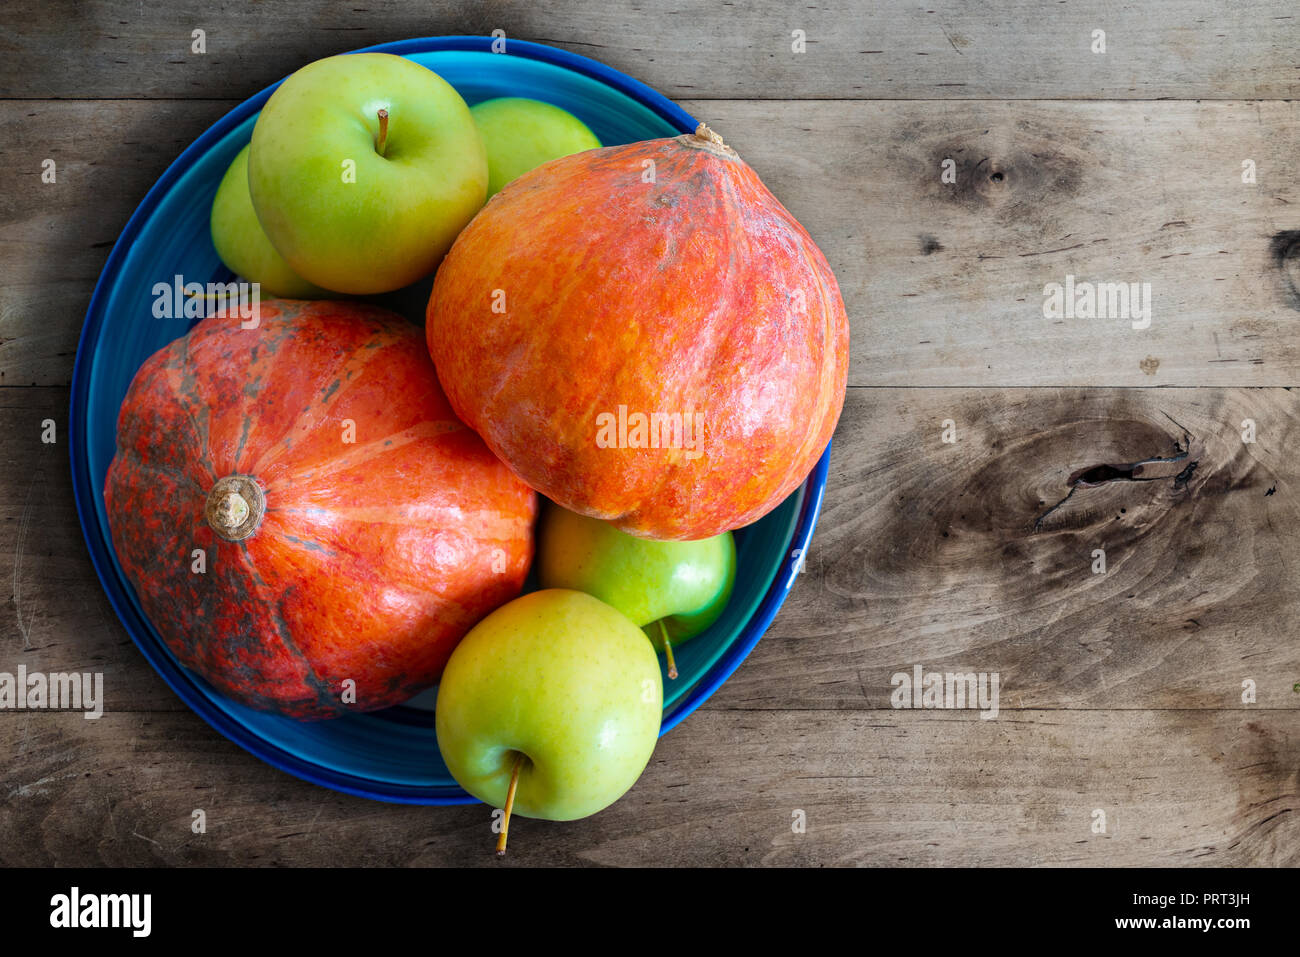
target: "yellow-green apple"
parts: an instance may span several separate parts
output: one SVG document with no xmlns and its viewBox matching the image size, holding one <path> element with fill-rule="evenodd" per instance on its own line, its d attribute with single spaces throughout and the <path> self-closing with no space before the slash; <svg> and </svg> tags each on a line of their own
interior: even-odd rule
<svg viewBox="0 0 1300 957">
<path fill-rule="evenodd" d="M 731 594 L 736 573 L 736 550 L 731 532 L 695 541 L 657 541 L 634 537 L 606 521 L 583 516 L 547 502 L 539 530 L 537 565 L 540 585 L 544 588 L 568 588 L 586 592 L 614 607 L 645 631 L 654 645 L 666 652 L 669 678 L 677 677 L 672 648 L 704 631 L 721 615 Z"/>
<path fill-rule="evenodd" d="M 561 821 L 586 817 L 612 804 L 636 782 L 652 755 L 662 719 L 662 683 L 657 658 L 641 631 L 617 610 L 587 594 L 571 590 L 549 589 L 526 594 L 496 609 L 472 629 L 455 649 L 443 673 L 436 700 L 436 734 L 442 757 L 455 780 L 472 796 L 507 811 L 528 817 Z M 504 852 L 504 825 L 497 852 Z"/>
<path fill-rule="evenodd" d="M 520 97 L 504 97 L 481 102 L 470 109 L 486 149 L 489 173 L 488 190 L 489 198 L 515 178 L 550 160 L 601 146 L 599 139 L 581 120 L 561 108 L 545 102 Z"/>
<path fill-rule="evenodd" d="M 246 145 L 235 157 L 220 183 L 212 207 L 210 221 L 211 238 L 222 262 L 240 277 L 259 284 L 262 296 L 301 299 L 318 299 L 331 297 L 332 293 L 298 276 L 274 247 L 259 223 L 251 201 L 248 184 L 248 162 L 249 146 Z"/>
<path fill-rule="evenodd" d="M 254 128 L 249 159 L 249 185 L 256 214 L 271 241 L 296 273 L 319 286 L 344 293 L 373 294 L 400 288 L 432 272 L 456 237 L 482 205 L 486 196 L 487 166 L 483 145 L 464 99 L 439 76 L 415 62 L 391 54 L 367 53 L 328 57 L 305 66 L 285 80 L 267 102 Z"/>
</svg>

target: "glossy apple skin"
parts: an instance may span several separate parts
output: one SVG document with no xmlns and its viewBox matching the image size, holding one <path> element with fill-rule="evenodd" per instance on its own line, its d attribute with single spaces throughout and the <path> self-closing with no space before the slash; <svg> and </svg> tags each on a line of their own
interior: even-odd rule
<svg viewBox="0 0 1300 957">
<path fill-rule="evenodd" d="M 395 290 L 433 272 L 456 237 L 486 200 L 487 168 L 485 152 L 467 105 L 454 89 L 429 69 L 393 54 L 369 53 L 337 56 L 310 63 L 286 79 L 269 100 L 254 127 L 249 162 L 249 185 L 256 214 L 272 243 L 297 274 L 316 284 L 339 292 L 365 295 Z M 376 152 L 380 108 L 390 113 L 384 155 Z M 355 162 L 355 182 L 345 182 L 344 160 Z"/>
<path fill-rule="evenodd" d="M 609 604 L 645 630 L 656 648 L 662 647 L 663 636 L 657 623 L 662 621 L 670 642 L 675 646 L 703 632 L 721 615 L 733 590 L 736 568 L 736 552 L 732 533 L 694 541 L 654 541 L 635 537 L 604 521 L 583 516 L 547 502 L 538 534 L 537 571 L 542 588 L 568 588 L 586 592 Z"/>
<path fill-rule="evenodd" d="M 489 173 L 488 194 L 489 199 L 509 182 L 550 160 L 602 146 L 599 140 L 581 120 L 564 110 L 551 104 L 526 98 L 505 97 L 482 102 L 472 107 L 471 111 L 486 149 Z"/>
<path fill-rule="evenodd" d="M 503 808 L 516 755 L 524 753 L 513 813 L 548 820 L 573 820 L 596 813 L 616 801 L 636 782 L 652 755 L 662 720 L 662 682 L 657 657 L 641 631 L 617 610 L 587 594 L 569 590 L 550 589 L 527 594 L 497 609 L 472 629 L 454 651 L 443 674 L 436 703 L 436 732 L 441 755 L 453 777 L 471 795 L 495 807 Z"/>
<path fill-rule="evenodd" d="M 252 203 L 248 185 L 248 162 L 249 146 L 245 146 L 237 155 L 224 175 L 215 196 L 210 218 L 210 228 L 213 244 L 223 263 L 237 275 L 250 282 L 258 282 L 263 297 L 278 297 L 298 299 L 314 299 L 329 298 L 333 293 L 299 277 L 274 247 L 259 223 Z"/>
</svg>

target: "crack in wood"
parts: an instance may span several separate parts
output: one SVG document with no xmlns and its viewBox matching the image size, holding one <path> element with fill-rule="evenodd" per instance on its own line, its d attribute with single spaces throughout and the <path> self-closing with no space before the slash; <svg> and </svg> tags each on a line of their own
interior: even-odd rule
<svg viewBox="0 0 1300 957">
<path fill-rule="evenodd" d="M 1188 430 L 1166 413 L 1161 412 L 1183 432 L 1182 442 L 1174 441 L 1174 456 L 1152 457 L 1131 463 L 1117 464 L 1104 463 L 1083 468 L 1072 473 L 1067 480 L 1069 491 L 1062 499 L 1038 516 L 1034 523 L 1034 533 L 1040 532 L 1043 521 L 1066 504 L 1080 488 L 1091 488 L 1118 481 L 1141 482 L 1157 481 L 1172 478 L 1175 491 L 1185 489 L 1198 464 L 1198 460 L 1188 461 L 1192 443 L 1192 436 Z M 1170 475 L 1167 470 L 1154 469 L 1156 474 L 1151 474 L 1153 466 L 1165 466 L 1187 462 L 1176 474 Z"/>
</svg>

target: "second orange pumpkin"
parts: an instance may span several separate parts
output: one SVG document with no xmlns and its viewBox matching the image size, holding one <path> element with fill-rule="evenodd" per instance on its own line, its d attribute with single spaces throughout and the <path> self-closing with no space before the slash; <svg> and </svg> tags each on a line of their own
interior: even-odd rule
<svg viewBox="0 0 1300 957">
<path fill-rule="evenodd" d="M 632 534 L 655 539 L 699 539 L 749 524 L 771 511 L 802 481 L 828 443 L 842 407 L 848 367 L 848 322 L 835 279 L 816 243 L 735 152 L 702 125 L 695 134 L 582 152 L 547 163 L 514 181 L 496 195 L 461 234 L 438 272 L 427 312 L 427 338 L 440 380 L 457 414 L 529 485 L 571 510 L 612 522 Z"/>
</svg>

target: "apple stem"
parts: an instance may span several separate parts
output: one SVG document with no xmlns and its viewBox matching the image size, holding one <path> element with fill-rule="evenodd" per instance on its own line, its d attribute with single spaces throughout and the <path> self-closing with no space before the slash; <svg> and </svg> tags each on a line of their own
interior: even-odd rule
<svg viewBox="0 0 1300 957">
<path fill-rule="evenodd" d="M 496 853 L 498 857 L 504 856 L 506 852 L 509 825 L 516 793 L 521 766 L 525 756 L 521 751 L 516 757 L 513 765 L 510 782 L 507 793 L 501 829 L 496 846 Z"/>
<path fill-rule="evenodd" d="M 667 634 L 663 619 L 659 619 L 658 623 L 661 633 L 666 656 L 667 674 L 669 678 L 674 680 L 678 677 L 678 673 L 673 652 L 673 648 Z"/>
<path fill-rule="evenodd" d="M 375 146 L 377 153 L 381 156 L 385 155 L 388 126 L 389 114 L 387 109 L 382 108 L 378 110 L 379 131 Z"/>
</svg>

